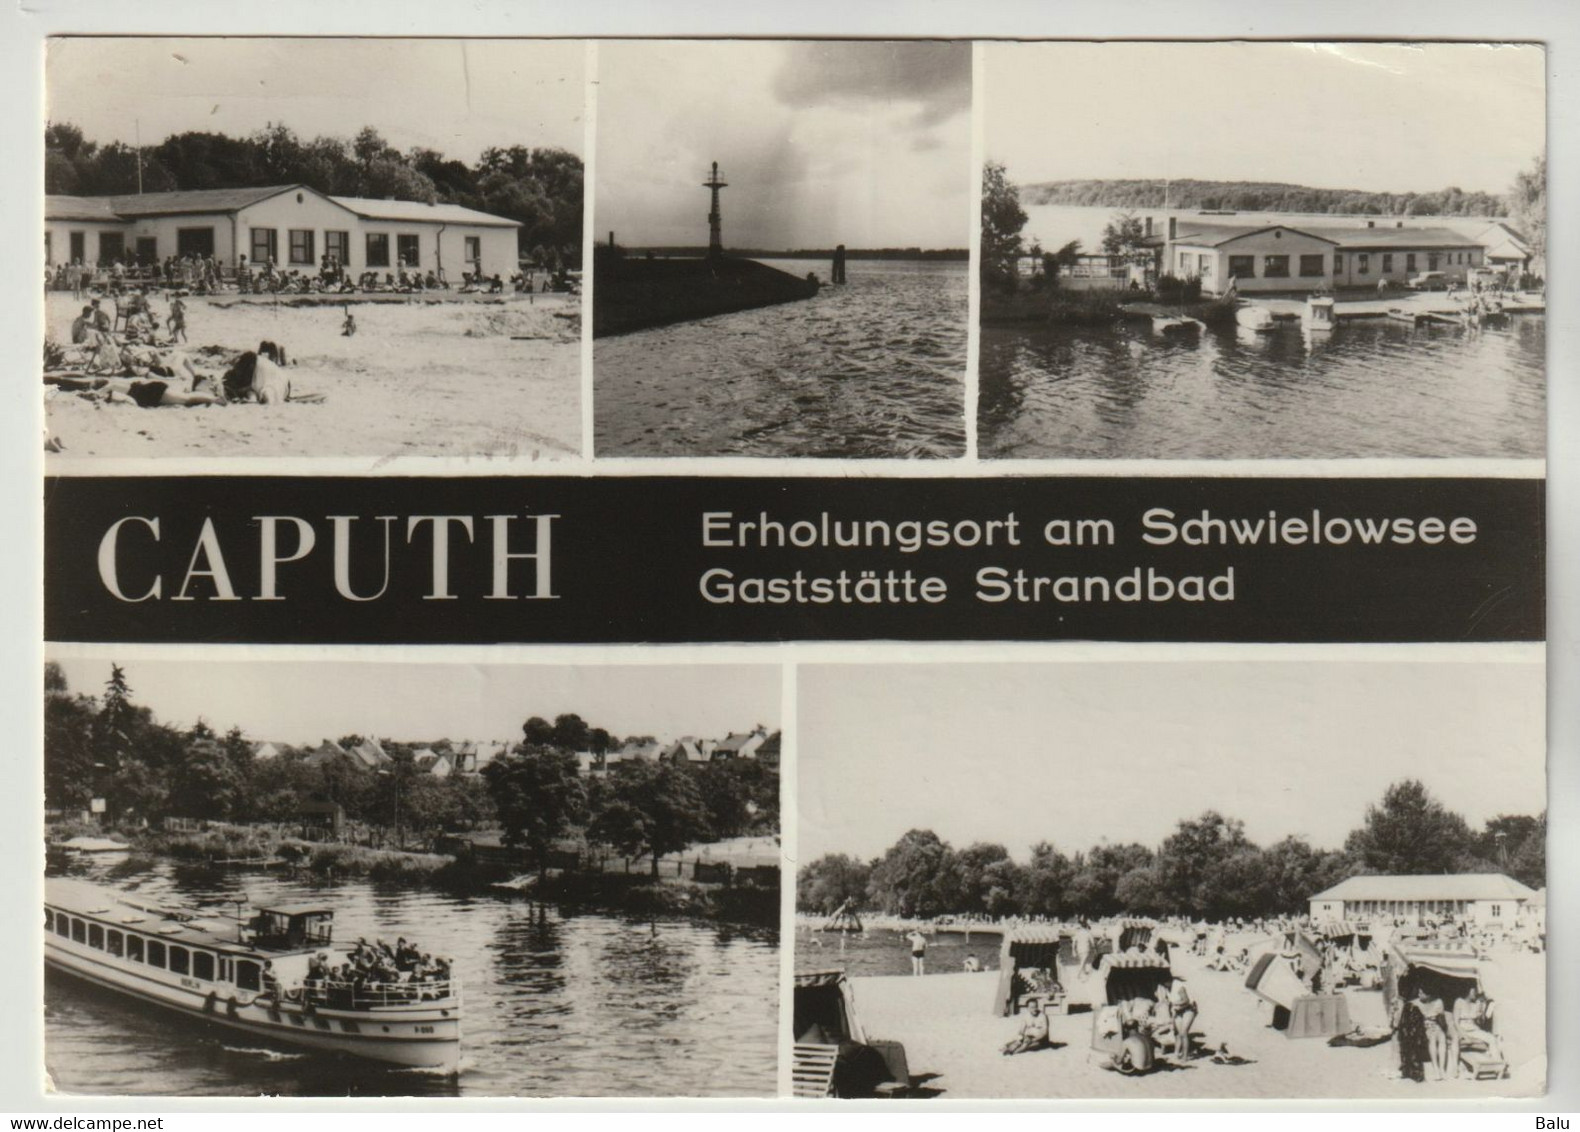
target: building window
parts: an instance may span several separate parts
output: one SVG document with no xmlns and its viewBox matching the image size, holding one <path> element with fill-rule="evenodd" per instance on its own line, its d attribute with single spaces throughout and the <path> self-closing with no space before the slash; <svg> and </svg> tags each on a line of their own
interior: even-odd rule
<svg viewBox="0 0 1580 1132">
<path fill-rule="evenodd" d="M 196 978 L 206 981 L 214 981 L 214 956 L 210 953 L 198 951 L 193 953 L 193 973 Z"/>
<path fill-rule="evenodd" d="M 1417 257 L 1416 253 L 1406 253 L 1406 271 L 1412 273 L 1417 270 Z"/>
<path fill-rule="evenodd" d="M 1428 253 L 1428 270 L 1434 271 L 1439 269 L 1441 264 L 1441 257 L 1439 253 Z"/>
<path fill-rule="evenodd" d="M 277 230 L 273 228 L 251 228 L 251 247 L 250 260 L 257 265 L 265 265 L 270 262 L 278 262 L 278 253 Z"/>
<path fill-rule="evenodd" d="M 1335 277 L 1343 274 L 1344 267 L 1342 254 L 1334 254 L 1334 261 L 1333 270 Z"/>
<path fill-rule="evenodd" d="M 1321 277 L 1324 273 L 1324 256 L 1318 254 L 1314 255 L 1300 255 L 1299 260 L 1299 271 L 1301 277 Z"/>
<path fill-rule="evenodd" d="M 311 230 L 289 229 L 289 262 L 293 265 L 306 265 L 310 266 L 315 262 L 314 249 L 314 232 Z"/>
<path fill-rule="evenodd" d="M 1178 270 L 1181 276 L 1187 276 L 1191 274 L 1190 269 L 1191 253 L 1183 251 L 1178 252 Z"/>
<path fill-rule="evenodd" d="M 333 265 L 344 267 L 349 264 L 349 233 L 345 231 L 325 231 L 325 252 Z"/>
<path fill-rule="evenodd" d="M 366 264 L 368 268 L 386 267 L 390 266 L 389 236 L 384 233 L 369 233 L 366 237 Z"/>
<path fill-rule="evenodd" d="M 400 265 L 408 267 L 417 267 L 420 261 L 419 236 L 415 234 L 397 234 L 397 254 Z"/>
<path fill-rule="evenodd" d="M 1264 257 L 1264 276 L 1268 278 L 1289 278 L 1289 255 L 1269 255 Z"/>
<path fill-rule="evenodd" d="M 1213 257 L 1205 253 L 1199 256 L 1199 274 L 1204 280 L 1212 277 Z"/>
<path fill-rule="evenodd" d="M 186 948 L 172 945 L 169 949 L 168 969 L 174 973 L 185 975 L 190 972 L 190 953 Z"/>
<path fill-rule="evenodd" d="M 1356 269 L 1358 274 L 1363 275 L 1369 274 L 1369 253 L 1359 253 L 1357 256 L 1357 265 Z"/>
<path fill-rule="evenodd" d="M 1383 274 L 1390 274 L 1394 271 L 1393 255 L 1390 253 L 1384 253 L 1382 257 L 1382 265 L 1381 270 Z"/>
<path fill-rule="evenodd" d="M 124 254 L 125 247 L 123 234 L 119 232 L 100 232 L 99 237 L 99 263 L 106 263 L 120 260 Z"/>
<path fill-rule="evenodd" d="M 80 231 L 69 232 L 70 253 L 72 261 L 81 264 L 86 264 L 85 239 L 85 233 Z"/>
<path fill-rule="evenodd" d="M 1231 277 L 1238 279 L 1255 278 L 1255 257 L 1247 255 L 1240 256 L 1230 255 L 1228 259 L 1228 270 Z"/>
<path fill-rule="evenodd" d="M 144 941 L 139 935 L 128 935 L 126 941 L 126 958 L 131 961 L 142 962 Z"/>
<path fill-rule="evenodd" d="M 161 969 L 165 967 L 166 953 L 166 946 L 161 941 L 149 940 L 147 946 L 147 965 Z"/>
<path fill-rule="evenodd" d="M 1490 913 L 1493 918 L 1501 918 L 1501 904 L 1492 904 L 1490 907 Z"/>
<path fill-rule="evenodd" d="M 214 229 L 210 227 L 192 228 L 177 228 L 177 254 L 182 257 L 212 257 L 215 249 Z"/>
<path fill-rule="evenodd" d="M 481 241 L 479 236 L 467 236 L 464 241 L 466 262 L 475 266 L 479 264 L 481 259 Z"/>
</svg>

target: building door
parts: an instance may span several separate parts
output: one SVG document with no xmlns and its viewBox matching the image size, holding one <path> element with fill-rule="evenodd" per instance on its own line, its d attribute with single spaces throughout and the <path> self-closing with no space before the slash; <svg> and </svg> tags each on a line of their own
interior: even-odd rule
<svg viewBox="0 0 1580 1132">
<path fill-rule="evenodd" d="M 214 253 L 215 245 L 214 230 L 212 227 L 178 229 L 178 255 L 185 257 L 211 257 Z"/>
<path fill-rule="evenodd" d="M 106 263 L 122 260 L 124 253 L 124 234 L 118 231 L 104 231 L 99 233 L 99 262 Z"/>
<path fill-rule="evenodd" d="M 136 242 L 136 254 L 137 262 L 141 265 L 151 265 L 156 264 L 158 259 L 157 250 L 157 239 L 153 237 L 137 237 Z"/>
<path fill-rule="evenodd" d="M 75 262 L 86 263 L 85 240 L 85 233 L 80 231 L 74 231 L 69 234 L 71 260 Z"/>
</svg>

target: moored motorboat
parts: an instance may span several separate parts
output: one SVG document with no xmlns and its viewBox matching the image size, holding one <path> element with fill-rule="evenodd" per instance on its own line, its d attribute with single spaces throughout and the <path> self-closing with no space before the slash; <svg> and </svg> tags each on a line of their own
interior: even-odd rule
<svg viewBox="0 0 1580 1132">
<path fill-rule="evenodd" d="M 1184 316 L 1152 316 L 1152 328 L 1155 333 L 1167 337 L 1185 337 L 1198 335 L 1204 328 L 1204 324 L 1199 320 Z"/>
<path fill-rule="evenodd" d="M 48 878 L 45 893 L 45 965 L 150 1006 L 169 1009 L 266 1039 L 320 1051 L 347 1054 L 399 1066 L 456 1071 L 459 1061 L 461 1004 L 460 984 L 446 970 L 442 978 L 407 970 L 375 982 L 365 972 L 354 979 L 343 973 L 354 964 L 350 953 L 332 943 L 333 911 L 317 904 L 259 908 L 251 918 L 144 904 L 109 887 L 69 878 Z"/>
<path fill-rule="evenodd" d="M 1256 333 L 1270 333 L 1276 328 L 1273 314 L 1266 307 L 1255 305 L 1246 305 L 1237 309 L 1235 313 L 1236 321 L 1239 327 Z"/>
</svg>

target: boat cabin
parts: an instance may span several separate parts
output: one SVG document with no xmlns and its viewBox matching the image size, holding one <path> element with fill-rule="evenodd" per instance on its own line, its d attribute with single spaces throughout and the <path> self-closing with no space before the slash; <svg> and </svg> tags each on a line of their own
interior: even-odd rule
<svg viewBox="0 0 1580 1132">
<path fill-rule="evenodd" d="M 293 950 L 328 946 L 332 941 L 333 911 L 318 905 L 289 905 L 273 908 L 260 908 L 248 925 L 255 945 L 270 949 Z"/>
</svg>

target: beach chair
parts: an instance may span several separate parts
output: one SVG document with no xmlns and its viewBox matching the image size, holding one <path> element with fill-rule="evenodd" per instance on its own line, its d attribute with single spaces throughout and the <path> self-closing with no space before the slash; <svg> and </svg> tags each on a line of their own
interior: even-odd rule
<svg viewBox="0 0 1580 1132">
<path fill-rule="evenodd" d="M 906 1096 L 910 1088 L 910 1078 L 907 1058 L 903 1044 L 897 1041 L 874 1039 L 870 1039 L 868 1043 L 882 1055 L 889 1074 L 889 1080 L 879 1085 L 875 1091 L 875 1095 L 880 1098 L 898 1098 Z"/>
<path fill-rule="evenodd" d="M 792 1096 L 800 1098 L 822 1099 L 832 1095 L 834 1074 L 838 1051 L 838 1045 L 815 1043 L 798 1043 L 793 1046 L 792 1073 Z"/>
</svg>

